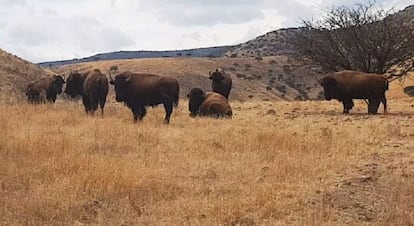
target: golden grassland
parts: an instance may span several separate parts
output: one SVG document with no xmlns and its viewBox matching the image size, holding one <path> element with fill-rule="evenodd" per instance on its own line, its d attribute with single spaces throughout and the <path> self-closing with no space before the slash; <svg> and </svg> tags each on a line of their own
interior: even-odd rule
<svg viewBox="0 0 414 226">
<path fill-rule="evenodd" d="M 392 225 L 414 225 L 414 99 L 402 99 L 397 101 L 389 101 L 389 115 L 367 116 L 365 103 L 358 102 L 350 115 L 341 115 L 341 105 L 337 102 L 232 102 L 234 116 L 232 120 L 217 120 L 205 118 L 189 118 L 185 99 L 173 114 L 170 125 L 162 125 L 164 114 L 162 106 L 150 110 L 142 123 L 134 124 L 131 113 L 122 104 L 108 103 L 104 117 L 84 115 L 82 104 L 65 102 L 52 105 L 0 105 L 0 225 L 78 225 L 87 224 L 110 225 L 257 225 L 339 225 L 343 224 Z"/>
</svg>

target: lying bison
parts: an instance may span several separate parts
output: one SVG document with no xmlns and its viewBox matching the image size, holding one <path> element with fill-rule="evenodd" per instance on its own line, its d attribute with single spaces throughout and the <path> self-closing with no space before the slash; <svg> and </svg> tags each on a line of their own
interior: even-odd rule
<svg viewBox="0 0 414 226">
<path fill-rule="evenodd" d="M 103 115 L 107 96 L 108 92 L 108 80 L 105 75 L 102 74 L 100 70 L 95 69 L 84 74 L 81 74 L 77 72 L 71 72 L 66 81 L 67 82 L 65 93 L 69 95 L 73 98 L 79 95 L 82 96 L 82 100 L 87 114 L 89 113 L 93 115 L 97 109 L 99 104 L 101 111 L 101 115 Z"/>
<path fill-rule="evenodd" d="M 382 102 L 384 107 L 384 114 L 387 110 L 387 101 L 385 95 L 386 90 L 388 90 L 388 80 L 381 75 L 377 74 L 373 74 L 354 71 L 342 71 L 323 78 L 321 85 L 323 86 L 326 100 L 336 99 L 343 102 L 343 113 L 347 114 L 354 105 L 353 103 L 353 99 L 368 99 L 368 113 L 373 115 L 377 113 L 380 102 Z"/>
<path fill-rule="evenodd" d="M 146 106 L 157 106 L 155 105 L 163 104 L 166 114 L 164 121 L 164 123 L 168 124 L 173 110 L 173 106 L 178 106 L 179 96 L 179 84 L 176 79 L 152 74 L 140 73 L 125 72 L 115 76 L 115 80 L 110 76 L 110 84 L 115 85 L 116 101 L 119 102 L 123 102 L 132 110 L 134 121 L 141 121 L 146 114 Z"/>
<path fill-rule="evenodd" d="M 208 116 L 218 118 L 226 117 L 231 118 L 232 116 L 232 110 L 229 104 L 227 99 L 222 95 L 218 93 L 213 92 L 209 92 L 205 93 L 199 88 L 193 88 L 187 96 L 189 99 L 189 109 L 191 117 L 196 117 L 197 115 L 202 116 Z"/>
<path fill-rule="evenodd" d="M 53 76 L 41 78 L 30 83 L 27 88 L 26 90 L 26 94 L 30 103 L 39 103 L 43 97 L 40 95 L 42 95 L 46 94 L 46 98 L 49 102 L 53 103 L 57 100 L 57 95 L 62 93 L 62 89 L 63 85 L 65 82 L 63 77 L 58 75 L 53 75 Z"/>
<path fill-rule="evenodd" d="M 232 85 L 232 79 L 230 75 L 225 73 L 223 69 L 218 68 L 213 72 L 209 71 L 209 79 L 213 80 L 212 81 L 212 83 L 211 88 L 212 86 L 212 91 L 218 93 L 222 94 L 224 97 L 228 99 Z"/>
</svg>

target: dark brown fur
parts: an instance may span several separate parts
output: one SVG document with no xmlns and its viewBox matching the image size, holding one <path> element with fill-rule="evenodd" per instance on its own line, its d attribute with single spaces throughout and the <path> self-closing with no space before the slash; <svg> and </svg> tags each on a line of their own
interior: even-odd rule
<svg viewBox="0 0 414 226">
<path fill-rule="evenodd" d="M 26 94 L 28 98 L 29 102 L 36 103 L 40 102 L 41 97 L 39 96 L 41 92 L 45 92 L 46 94 L 46 98 L 49 102 L 53 103 L 57 100 L 57 95 L 62 93 L 62 87 L 65 82 L 62 76 L 57 75 L 53 75 L 53 76 L 41 78 L 35 81 L 31 82 L 28 86 L 26 90 Z M 40 90 L 45 90 L 43 91 Z"/>
<path fill-rule="evenodd" d="M 152 74 L 140 73 L 125 72 L 115 76 L 115 79 L 111 79 L 110 83 L 115 86 L 116 98 L 116 102 L 123 102 L 132 110 L 134 121 L 140 120 L 141 121 L 146 114 L 146 106 L 156 106 L 160 104 L 163 104 L 166 114 L 164 122 L 168 124 L 173 110 L 173 106 L 178 106 L 179 96 L 179 84 L 176 79 Z"/>
<path fill-rule="evenodd" d="M 231 76 L 223 71 L 223 70 L 219 68 L 215 70 L 217 71 L 211 72 L 209 73 L 210 77 L 208 78 L 212 80 L 212 86 L 211 84 L 212 92 L 221 93 L 224 97 L 228 99 L 232 86 L 232 80 Z"/>
<path fill-rule="evenodd" d="M 189 108 L 191 117 L 201 116 L 205 116 L 219 118 L 225 117 L 230 118 L 232 117 L 232 110 L 229 104 L 227 99 L 222 95 L 218 93 L 213 92 L 209 92 L 205 93 L 199 88 L 193 88 L 187 96 L 189 99 Z"/>
<path fill-rule="evenodd" d="M 86 113 L 94 114 L 97 109 L 99 104 L 101 111 L 101 115 L 103 115 L 107 96 L 109 87 L 108 80 L 105 75 L 102 74 L 100 70 L 95 69 L 84 74 L 81 74 L 76 72 L 69 75 L 67 79 L 67 84 L 65 92 L 73 98 L 81 94 Z"/>
<path fill-rule="evenodd" d="M 26 95 L 28 99 L 29 103 L 37 104 L 41 104 L 46 102 L 47 101 L 46 92 L 44 89 L 32 86 L 31 86 L 26 89 Z"/>
<path fill-rule="evenodd" d="M 336 99 L 343 102 L 344 114 L 349 113 L 349 111 L 354 106 L 353 99 L 368 99 L 368 113 L 373 115 L 377 113 L 380 102 L 382 102 L 384 106 L 384 114 L 387 110 L 387 101 L 385 95 L 386 90 L 388 90 L 388 80 L 381 75 L 354 71 L 343 71 L 335 73 L 334 75 L 324 77 L 321 84 L 324 88 L 325 96 L 326 100 Z"/>
</svg>

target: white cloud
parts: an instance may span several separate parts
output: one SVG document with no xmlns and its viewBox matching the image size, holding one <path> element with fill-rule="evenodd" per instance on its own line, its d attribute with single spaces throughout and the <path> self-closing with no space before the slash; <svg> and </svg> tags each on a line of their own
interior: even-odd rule
<svg viewBox="0 0 414 226">
<path fill-rule="evenodd" d="M 0 0 L 0 48 L 33 62 L 77 58 L 103 52 L 123 50 L 158 50 L 191 48 L 234 44 L 245 41 L 267 32 L 284 27 L 298 26 L 301 19 L 313 17 L 323 8 L 328 8 L 332 5 L 349 4 L 355 1 L 335 0 L 210 0 L 104 0 L 90 0 L 86 1 L 78 0 Z M 413 0 L 377 0 L 388 7 L 396 4 L 399 9 L 414 3 Z"/>
</svg>

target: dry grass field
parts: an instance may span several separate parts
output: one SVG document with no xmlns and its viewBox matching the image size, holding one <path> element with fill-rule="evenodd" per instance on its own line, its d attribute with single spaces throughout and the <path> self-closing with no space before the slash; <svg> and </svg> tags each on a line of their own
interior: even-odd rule
<svg viewBox="0 0 414 226">
<path fill-rule="evenodd" d="M 0 105 L 0 225 L 7 225 L 240 225 L 344 225 L 414 225 L 414 103 L 413 99 L 389 100 L 389 115 L 367 116 L 365 103 L 358 102 L 350 115 L 341 115 L 341 105 L 337 102 L 265 102 L 232 102 L 234 116 L 232 120 L 216 120 L 205 118 L 189 118 L 186 101 L 182 100 L 179 107 L 173 114 L 170 126 L 161 124 L 164 116 L 162 107 L 150 109 L 143 123 L 134 124 L 128 108 L 112 102 L 108 104 L 104 117 L 84 115 L 82 104 L 65 102 L 52 105 Z"/>
</svg>

